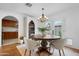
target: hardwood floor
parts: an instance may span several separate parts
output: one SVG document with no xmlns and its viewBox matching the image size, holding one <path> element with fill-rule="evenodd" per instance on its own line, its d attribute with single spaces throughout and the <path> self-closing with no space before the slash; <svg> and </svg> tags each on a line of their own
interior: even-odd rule
<svg viewBox="0 0 79 59">
<path fill-rule="evenodd" d="M 15 47 L 19 45 L 17 44 L 11 44 L 13 45 L 8 45 L 0 47 L 0 56 L 20 56 L 24 55 L 24 49 L 20 48 L 22 47 L 19 48 Z M 64 48 L 65 56 L 79 56 L 79 50 L 71 49 L 66 47 Z M 50 56 L 59 56 L 59 54 L 58 50 L 54 50 L 54 53 Z M 48 56 L 48 52 L 47 54 L 46 51 L 44 51 L 40 53 L 40 56 L 44 56 Z M 32 52 L 32 56 L 39 56 L 36 52 L 37 49 L 36 48 L 35 52 Z M 29 50 L 26 54 L 27 57 L 29 52 Z M 52 53 L 52 50 L 51 51 Z"/>
<path fill-rule="evenodd" d="M 0 47 L 0 55 L 3 56 L 21 56 L 21 55 L 16 47 L 17 44 L 11 44 L 13 45 L 8 45 Z"/>
</svg>

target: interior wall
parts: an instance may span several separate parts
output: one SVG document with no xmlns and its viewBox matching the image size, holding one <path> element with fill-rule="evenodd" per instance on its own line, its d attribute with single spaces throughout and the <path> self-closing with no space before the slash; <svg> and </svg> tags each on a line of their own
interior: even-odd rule
<svg viewBox="0 0 79 59">
<path fill-rule="evenodd" d="M 37 27 L 38 29 L 38 24 L 39 24 L 37 20 L 38 19 L 36 19 L 32 17 L 27 16 L 27 20 L 26 23 L 27 21 L 26 25 L 27 31 L 26 29 L 26 34 L 27 40 L 29 38 L 28 34 L 29 36 L 29 22 L 32 21 L 34 22 L 35 26 L 35 34 L 38 34 L 38 30 Z"/>
<path fill-rule="evenodd" d="M 55 14 L 51 15 L 50 19 L 54 20 L 53 19 L 55 18 L 60 20 L 63 19 L 65 23 L 64 24 L 64 30 L 65 28 L 64 33 L 64 37 L 67 38 L 73 39 L 72 40 L 72 47 L 79 48 L 79 31 L 78 33 L 79 29 L 79 6 L 74 6 L 74 7 L 67 9 Z"/>
<path fill-rule="evenodd" d="M 23 15 L 18 13 L 8 11 L 4 11 L 0 10 L 0 45 L 1 47 L 2 37 L 2 19 L 6 16 L 13 16 L 17 18 L 18 22 L 18 39 L 21 35 L 22 37 L 24 33 L 23 34 L 24 30 L 23 32 Z M 19 42 L 19 39 L 18 40 Z"/>
</svg>

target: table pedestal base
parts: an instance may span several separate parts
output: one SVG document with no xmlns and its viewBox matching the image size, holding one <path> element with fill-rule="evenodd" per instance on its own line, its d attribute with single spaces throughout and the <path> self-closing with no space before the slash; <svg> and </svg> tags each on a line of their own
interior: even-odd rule
<svg viewBox="0 0 79 59">
<path fill-rule="evenodd" d="M 40 53 L 45 51 L 45 52 L 49 54 L 47 55 L 51 55 L 51 53 L 49 52 L 47 47 L 39 47 L 37 52 L 40 56 Z"/>
</svg>

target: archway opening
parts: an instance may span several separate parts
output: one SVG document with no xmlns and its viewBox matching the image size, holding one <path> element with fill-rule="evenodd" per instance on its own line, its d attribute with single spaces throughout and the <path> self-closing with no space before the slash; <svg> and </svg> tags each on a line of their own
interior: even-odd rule
<svg viewBox="0 0 79 59">
<path fill-rule="evenodd" d="M 31 35 L 34 34 L 35 34 L 35 25 L 33 21 L 30 21 L 29 24 L 29 38 L 31 38 Z"/>
<path fill-rule="evenodd" d="M 16 17 L 12 16 L 5 16 L 2 20 L 2 45 L 7 45 L 11 44 L 18 43 L 18 19 L 17 21 Z"/>
</svg>

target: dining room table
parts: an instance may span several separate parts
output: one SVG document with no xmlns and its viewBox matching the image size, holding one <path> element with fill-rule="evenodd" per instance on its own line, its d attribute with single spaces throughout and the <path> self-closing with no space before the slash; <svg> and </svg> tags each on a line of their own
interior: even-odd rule
<svg viewBox="0 0 79 59">
<path fill-rule="evenodd" d="M 32 39 L 36 41 L 41 41 L 40 45 L 41 43 L 41 45 L 38 49 L 37 53 L 39 54 L 40 53 L 44 51 L 46 51 L 50 56 L 51 54 L 50 50 L 49 52 L 48 49 L 49 48 L 51 47 L 47 47 L 48 43 L 49 42 L 50 42 L 61 39 L 60 37 L 54 36 L 49 37 L 51 36 L 47 36 L 43 37 L 38 35 L 39 36 L 35 35 L 34 35 Z"/>
</svg>

